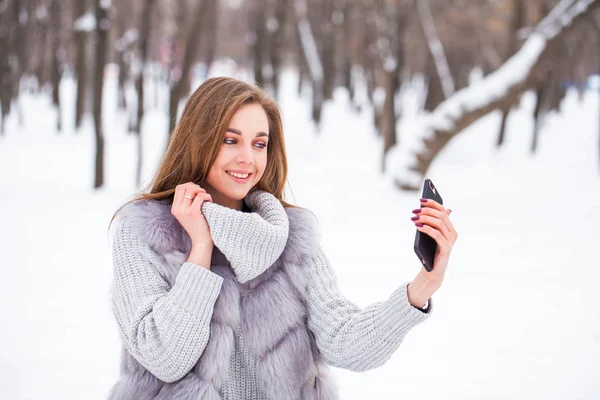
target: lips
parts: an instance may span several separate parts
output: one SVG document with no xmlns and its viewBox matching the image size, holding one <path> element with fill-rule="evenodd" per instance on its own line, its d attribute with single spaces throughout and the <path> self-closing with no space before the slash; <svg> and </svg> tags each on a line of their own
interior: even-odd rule
<svg viewBox="0 0 600 400">
<path fill-rule="evenodd" d="M 238 183 L 247 183 L 252 175 L 252 173 L 241 171 L 226 171 L 226 174 L 231 178 Z M 243 178 L 241 178 L 231 175 L 230 172 L 236 173 L 239 174 L 247 174 L 247 177 Z"/>
</svg>

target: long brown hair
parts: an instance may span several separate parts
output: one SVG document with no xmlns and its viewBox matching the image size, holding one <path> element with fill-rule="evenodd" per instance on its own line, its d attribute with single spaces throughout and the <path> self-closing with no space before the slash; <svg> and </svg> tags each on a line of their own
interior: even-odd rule
<svg viewBox="0 0 600 400">
<path fill-rule="evenodd" d="M 134 201 L 146 199 L 163 200 L 172 200 L 177 185 L 189 182 L 193 182 L 202 185 L 208 175 L 209 170 L 216 158 L 223 142 L 226 130 L 235 112 L 243 105 L 258 103 L 265 110 L 269 123 L 269 134 L 267 163 L 263 176 L 253 189 L 261 189 L 272 194 L 286 207 L 295 207 L 283 200 L 288 170 L 282 122 L 279 107 L 269 96 L 258 87 L 230 77 L 219 77 L 206 80 L 191 96 L 186 103 L 183 113 L 171 136 L 169 144 L 160 166 L 150 186 L 118 209 L 110 223 L 122 207 Z"/>
</svg>

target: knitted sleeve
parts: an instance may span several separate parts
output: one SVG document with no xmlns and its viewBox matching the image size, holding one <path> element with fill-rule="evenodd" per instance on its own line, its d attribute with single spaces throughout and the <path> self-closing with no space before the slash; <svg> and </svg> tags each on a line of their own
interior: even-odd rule
<svg viewBox="0 0 600 400">
<path fill-rule="evenodd" d="M 307 296 L 309 315 L 308 320 L 309 328 L 315 336 L 317 345 L 325 361 L 333 366 L 354 371 L 366 371 L 383 365 L 394 353 L 410 330 L 428 317 L 432 309 L 431 300 L 426 313 L 409 304 L 407 293 L 407 282 L 394 291 L 387 301 L 375 303 L 362 310 L 342 295 L 338 288 L 335 274 L 321 247 L 317 253 L 308 259 L 309 275 L 307 286 Z"/>
<path fill-rule="evenodd" d="M 202 354 L 209 339 L 211 319 L 214 305 L 218 297 L 223 279 L 209 270 L 187 262 L 183 264 L 172 288 L 160 275 L 157 268 L 159 257 L 151 248 L 138 240 L 132 232 L 130 224 L 125 218 L 116 231 L 113 244 L 114 272 L 114 280 L 112 296 L 112 308 L 117 321 L 122 340 L 126 348 L 136 360 L 160 380 L 170 382 L 178 380 L 194 367 Z"/>
</svg>

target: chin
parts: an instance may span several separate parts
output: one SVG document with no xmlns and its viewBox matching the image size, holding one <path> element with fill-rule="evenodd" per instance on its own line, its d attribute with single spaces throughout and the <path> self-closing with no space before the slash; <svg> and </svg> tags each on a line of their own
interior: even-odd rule
<svg viewBox="0 0 600 400">
<path fill-rule="evenodd" d="M 250 188 L 239 188 L 226 190 L 224 194 L 229 198 L 235 200 L 243 200 L 252 188 L 253 187 L 248 187 Z"/>
</svg>

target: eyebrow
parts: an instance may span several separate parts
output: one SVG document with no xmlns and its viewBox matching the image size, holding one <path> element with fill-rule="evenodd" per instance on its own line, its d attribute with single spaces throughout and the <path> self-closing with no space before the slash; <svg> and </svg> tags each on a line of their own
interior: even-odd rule
<svg viewBox="0 0 600 400">
<path fill-rule="evenodd" d="M 229 128 L 228 127 L 227 132 L 233 133 L 238 135 L 242 135 L 242 132 L 239 130 L 231 128 Z M 268 134 L 264 132 L 258 132 L 256 135 L 256 137 L 267 137 L 268 139 Z"/>
</svg>

